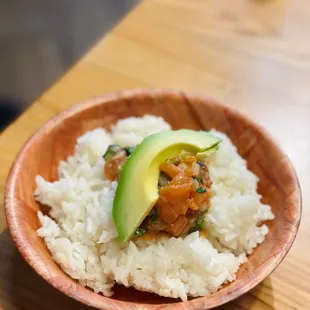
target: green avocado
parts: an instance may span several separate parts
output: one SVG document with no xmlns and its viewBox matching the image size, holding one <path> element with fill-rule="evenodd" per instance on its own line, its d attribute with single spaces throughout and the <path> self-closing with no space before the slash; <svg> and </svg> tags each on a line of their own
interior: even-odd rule
<svg viewBox="0 0 310 310">
<path fill-rule="evenodd" d="M 118 185 L 113 203 L 113 218 L 118 234 L 119 240 L 123 243 L 127 242 L 132 236 L 155 204 L 158 198 L 158 181 L 160 172 L 159 165 L 167 158 L 178 155 L 183 150 L 196 154 L 202 154 L 201 158 L 210 154 L 209 150 L 216 151 L 218 145 L 221 141 L 221 139 L 207 132 L 182 129 L 182 130 L 164 132 L 151 135 L 143 140 L 134 150 L 124 165 L 122 169 Z"/>
</svg>

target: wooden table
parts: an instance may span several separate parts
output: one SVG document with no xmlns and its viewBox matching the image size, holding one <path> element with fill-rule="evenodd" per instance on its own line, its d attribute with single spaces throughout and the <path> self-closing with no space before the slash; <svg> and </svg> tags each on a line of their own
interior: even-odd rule
<svg viewBox="0 0 310 310">
<path fill-rule="evenodd" d="M 286 1 L 282 0 L 145 0 L 107 36 L 103 38 L 63 77 L 50 89 L 43 94 L 28 110 L 0 136 L 0 180 L 2 193 L 7 174 L 14 157 L 24 142 L 35 130 L 56 113 L 81 100 L 110 91 L 140 87 L 156 87 L 175 88 L 207 94 L 235 107 L 253 118 L 270 132 L 288 154 L 296 168 L 302 186 L 304 206 L 303 217 L 298 236 L 286 259 L 273 274 L 251 292 L 223 308 L 224 309 L 310 309 L 310 193 L 307 189 L 310 184 L 310 40 L 310 6 L 308 0 Z M 57 292 L 37 276 L 23 261 L 15 249 L 7 231 L 3 211 L 0 217 L 0 309 L 87 309 L 81 305 Z"/>
</svg>

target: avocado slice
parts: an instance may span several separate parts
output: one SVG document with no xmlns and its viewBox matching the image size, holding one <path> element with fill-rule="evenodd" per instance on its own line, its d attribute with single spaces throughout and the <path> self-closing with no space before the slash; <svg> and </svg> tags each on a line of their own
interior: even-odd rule
<svg viewBox="0 0 310 310">
<path fill-rule="evenodd" d="M 134 150 L 124 165 L 121 173 L 113 204 L 112 216 L 118 233 L 119 240 L 123 243 L 127 242 L 132 236 L 155 204 L 158 198 L 158 188 L 157 186 L 160 172 L 159 165 L 167 158 L 178 155 L 183 150 L 193 154 L 202 153 L 212 148 L 216 151 L 216 147 L 221 141 L 221 139 L 207 132 L 182 129 L 182 130 L 171 131 L 154 134 L 144 139 Z"/>
<path fill-rule="evenodd" d="M 219 146 L 219 144 L 217 144 L 213 146 L 208 149 L 203 151 L 204 152 L 198 152 L 196 155 L 197 159 L 199 160 L 203 160 L 208 157 L 210 156 L 218 150 Z"/>
</svg>

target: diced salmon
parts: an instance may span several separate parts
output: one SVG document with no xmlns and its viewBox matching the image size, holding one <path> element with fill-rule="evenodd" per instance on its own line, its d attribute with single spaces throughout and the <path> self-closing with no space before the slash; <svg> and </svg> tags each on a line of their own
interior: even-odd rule
<svg viewBox="0 0 310 310">
<path fill-rule="evenodd" d="M 178 198 L 180 199 L 175 199 L 171 202 L 169 202 L 169 203 L 171 207 L 178 215 L 181 214 L 185 215 L 188 209 L 188 204 L 186 203 L 186 199 L 182 198 Z"/>
<path fill-rule="evenodd" d="M 185 163 L 189 164 L 193 164 L 191 163 L 196 162 L 196 157 L 192 155 L 190 155 L 185 158 Z"/>
<path fill-rule="evenodd" d="M 187 199 L 187 203 L 188 207 L 189 208 L 195 211 L 200 209 L 199 208 L 199 207 L 195 202 L 193 198 L 189 198 L 191 199 Z"/>
<path fill-rule="evenodd" d="M 163 231 L 169 234 L 177 237 L 188 233 L 197 229 L 196 220 L 209 206 L 211 194 L 211 182 L 207 166 L 197 162 L 196 157 L 183 151 L 180 155 L 169 159 L 160 165 L 161 172 L 165 173 L 171 180 L 159 187 L 159 197 L 156 206 L 158 212 L 158 216 L 156 220 L 144 220 L 145 228 L 150 232 L 155 231 Z M 200 187 L 204 188 L 207 191 L 198 190 Z"/>
<path fill-rule="evenodd" d="M 206 199 L 208 194 L 206 193 L 208 192 L 202 193 L 198 193 L 195 191 L 196 192 L 192 192 L 190 198 L 192 198 L 194 201 L 196 205 L 200 206 Z"/>
<path fill-rule="evenodd" d="M 175 210 L 171 208 L 167 200 L 163 196 L 159 196 L 159 198 L 157 202 L 159 217 L 164 221 L 167 223 L 173 223 L 176 219 L 178 215 L 175 211 Z"/>
<path fill-rule="evenodd" d="M 104 166 L 104 174 L 107 179 L 111 181 L 118 180 L 122 167 L 126 161 L 127 157 L 126 158 L 126 153 L 125 151 L 121 151 L 111 158 L 112 159 L 107 160 Z"/>
<path fill-rule="evenodd" d="M 171 179 L 175 177 L 180 172 L 178 168 L 178 167 L 173 164 L 166 161 L 162 163 L 161 162 L 159 169 L 160 167 L 160 170 L 168 175 Z"/>
<path fill-rule="evenodd" d="M 191 169 L 191 164 L 187 165 L 186 163 L 180 163 L 178 167 L 180 171 L 181 171 L 183 175 L 187 177 L 191 177 L 193 174 L 192 167 Z"/>
<path fill-rule="evenodd" d="M 178 165 L 178 169 L 183 172 L 186 172 L 184 171 L 188 170 L 188 165 L 185 163 L 181 163 Z"/>
<path fill-rule="evenodd" d="M 184 174 L 183 172 L 179 172 L 179 174 L 177 175 L 171 180 L 170 185 L 181 185 L 187 183 L 191 183 L 192 181 L 192 179 Z"/>
<path fill-rule="evenodd" d="M 167 198 L 170 203 L 171 200 L 172 202 L 174 198 L 181 198 L 185 199 L 189 197 L 191 190 L 192 186 L 191 183 L 184 183 L 186 184 L 178 185 L 169 185 L 160 189 L 159 194 Z"/>
<path fill-rule="evenodd" d="M 187 225 L 188 221 L 188 220 L 185 215 L 180 215 L 168 228 L 165 230 L 174 236 L 178 236 L 182 234 L 182 233 L 185 229 Z"/>
</svg>

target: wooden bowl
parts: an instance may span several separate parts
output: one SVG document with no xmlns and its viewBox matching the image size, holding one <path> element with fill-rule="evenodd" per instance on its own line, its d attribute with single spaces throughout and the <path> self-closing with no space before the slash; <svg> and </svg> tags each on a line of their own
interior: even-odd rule
<svg viewBox="0 0 310 310">
<path fill-rule="evenodd" d="M 293 168 L 288 158 L 266 132 L 252 121 L 231 108 L 217 103 L 211 99 L 170 90 L 135 90 L 133 91 L 124 91 L 102 96 L 79 104 L 54 117 L 35 133 L 23 147 L 13 165 L 7 183 L 5 193 L 5 211 L 10 232 L 15 243 L 24 258 L 39 275 L 61 292 L 83 303 L 101 309 L 206 309 L 218 306 L 234 299 L 250 290 L 270 274 L 281 262 L 289 250 L 296 236 L 301 216 L 301 197 L 299 185 Z M 35 177 L 38 173 L 48 180 L 55 180 L 58 163 L 73 152 L 76 139 L 85 132 L 100 126 L 108 129 L 119 119 L 131 116 L 142 116 L 146 113 L 163 116 L 175 129 L 186 128 L 207 130 L 215 128 L 226 133 L 237 147 L 240 155 L 247 159 L 249 168 L 260 177 L 258 192 L 263 195 L 263 202 L 271 205 L 276 219 L 267 223 L 270 229 L 265 241 L 256 248 L 246 263 L 242 265 L 237 274 L 237 279 L 210 296 L 195 298 L 183 303 L 179 300 L 171 299 L 118 286 L 113 297 L 109 298 L 95 293 L 84 287 L 64 273 L 53 260 L 42 239 L 37 236 L 36 231 L 40 225 L 36 216 L 40 206 L 34 199 Z"/>
</svg>

